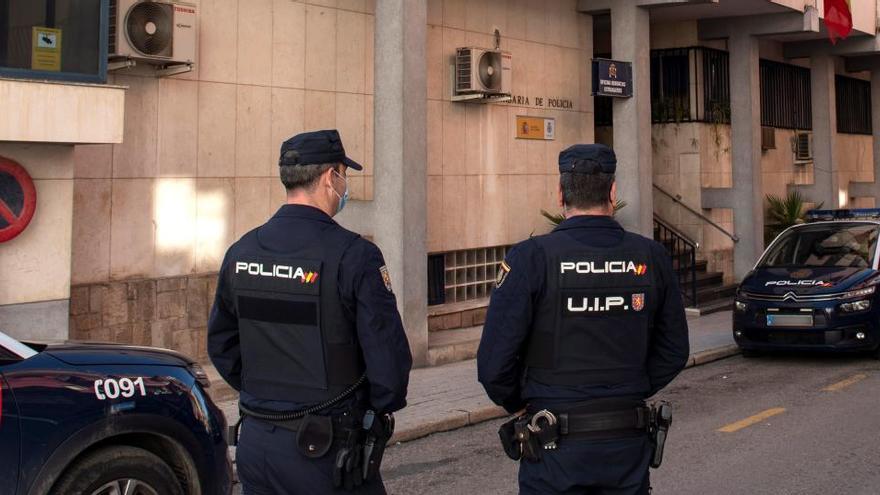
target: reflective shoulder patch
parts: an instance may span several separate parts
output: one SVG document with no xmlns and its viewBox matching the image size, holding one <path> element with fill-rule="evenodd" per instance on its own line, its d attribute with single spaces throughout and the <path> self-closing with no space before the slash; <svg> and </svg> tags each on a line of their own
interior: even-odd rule
<svg viewBox="0 0 880 495">
<path fill-rule="evenodd" d="M 392 283 L 390 275 L 386 265 L 384 265 L 378 269 L 381 275 L 383 282 L 385 286 L 388 291 L 393 293 Z"/>
<path fill-rule="evenodd" d="M 499 267 L 498 271 L 496 275 L 496 288 L 500 288 L 502 286 L 508 275 L 511 271 L 511 267 L 505 262 L 507 261 L 502 261 Z"/>
</svg>

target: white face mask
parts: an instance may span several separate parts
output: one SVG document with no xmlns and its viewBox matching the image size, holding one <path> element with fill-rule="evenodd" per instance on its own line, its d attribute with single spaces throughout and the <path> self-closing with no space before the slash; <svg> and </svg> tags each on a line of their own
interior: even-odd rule
<svg viewBox="0 0 880 495">
<path fill-rule="evenodd" d="M 336 214 L 342 211 L 348 201 L 350 196 L 347 178 L 343 176 L 334 170 L 333 169 L 333 173 L 338 177 L 344 181 L 345 185 L 345 192 L 341 195 L 337 192 L 335 188 L 331 186 L 331 189 L 335 195 L 339 198 Z"/>
</svg>

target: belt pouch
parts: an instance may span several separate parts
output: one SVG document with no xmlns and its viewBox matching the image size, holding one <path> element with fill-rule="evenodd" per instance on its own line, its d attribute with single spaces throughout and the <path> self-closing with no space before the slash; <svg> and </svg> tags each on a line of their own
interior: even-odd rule
<svg viewBox="0 0 880 495">
<path fill-rule="evenodd" d="M 296 436 L 296 442 L 298 450 L 305 456 L 309 458 L 319 458 L 325 455 L 331 448 L 333 441 L 333 419 L 327 416 L 310 415 L 306 415 L 303 419 Z"/>
<path fill-rule="evenodd" d="M 540 461 L 543 448 L 539 441 L 538 437 L 534 435 L 529 427 L 530 418 L 526 415 L 515 419 L 514 428 L 515 438 L 519 443 L 522 450 L 522 459 L 533 462 Z"/>
<path fill-rule="evenodd" d="M 498 431 L 499 437 L 505 454 L 511 459 L 517 461 L 522 457 L 522 449 L 520 443 L 516 438 L 515 425 L 518 419 L 515 417 L 504 423 L 500 427 Z"/>
</svg>

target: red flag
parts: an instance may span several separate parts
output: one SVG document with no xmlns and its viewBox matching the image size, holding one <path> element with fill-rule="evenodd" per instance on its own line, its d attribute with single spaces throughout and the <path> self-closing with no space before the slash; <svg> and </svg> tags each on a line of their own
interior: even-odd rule
<svg viewBox="0 0 880 495">
<path fill-rule="evenodd" d="M 852 29 L 852 15 L 850 5 L 850 0 L 824 0 L 824 22 L 832 44 L 836 43 L 838 39 L 844 39 L 849 35 Z"/>
</svg>

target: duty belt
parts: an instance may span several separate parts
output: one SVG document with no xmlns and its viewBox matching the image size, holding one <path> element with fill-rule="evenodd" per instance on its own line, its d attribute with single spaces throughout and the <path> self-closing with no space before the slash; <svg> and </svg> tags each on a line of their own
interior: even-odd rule
<svg viewBox="0 0 880 495">
<path fill-rule="evenodd" d="M 247 410 L 244 406 L 240 406 L 240 410 L 242 417 L 252 417 L 255 419 L 295 433 L 298 433 L 303 427 L 311 424 L 316 419 L 329 421 L 332 425 L 336 437 L 342 437 L 339 431 L 343 428 L 356 424 L 356 420 L 347 413 L 331 416 L 326 416 L 308 415 L 304 417 L 295 419 L 270 419 L 263 417 L 256 416 L 252 412 Z"/>
<path fill-rule="evenodd" d="M 556 449 L 560 437 L 577 436 L 598 438 L 597 434 L 606 433 L 613 437 L 617 434 L 642 431 L 649 433 L 655 445 L 655 455 L 651 465 L 656 468 L 662 460 L 663 445 L 668 427 L 671 422 L 671 413 L 668 404 L 662 404 L 658 407 L 637 406 L 613 411 L 593 412 L 577 412 L 555 413 L 545 409 L 534 413 L 513 418 L 501 426 L 499 434 L 505 453 L 514 460 L 524 459 L 532 461 L 540 460 L 542 451 Z"/>
<path fill-rule="evenodd" d="M 584 413 L 574 414 L 562 413 L 557 416 L 559 434 L 563 436 L 573 434 L 602 432 L 612 430 L 634 429 L 639 430 L 647 429 L 650 410 L 647 406 L 629 410 L 610 412 Z M 532 423 L 538 418 L 549 415 L 554 416 L 549 411 L 543 410 L 532 417 Z"/>
<path fill-rule="evenodd" d="M 248 416 L 296 433 L 296 448 L 304 457 L 315 459 L 320 458 L 327 454 L 333 446 L 337 446 L 332 473 L 334 487 L 353 490 L 365 483 L 377 479 L 386 446 L 394 431 L 394 419 L 392 414 L 380 415 L 369 409 L 362 414 L 358 411 L 347 412 L 337 416 L 323 416 L 308 414 L 298 418 L 298 413 L 273 415 L 252 411 L 240 404 L 241 416 Z"/>
<path fill-rule="evenodd" d="M 535 437 L 539 440 L 541 447 L 548 450 L 556 448 L 556 440 L 563 436 L 576 435 L 585 435 L 623 430 L 647 430 L 649 423 L 650 409 L 646 407 L 637 407 L 618 411 L 583 413 L 563 413 L 555 414 L 545 409 L 538 412 L 531 416 L 527 423 L 521 422 L 518 426 L 517 438 Z"/>
</svg>

